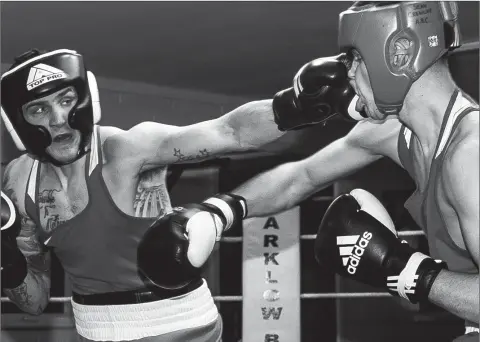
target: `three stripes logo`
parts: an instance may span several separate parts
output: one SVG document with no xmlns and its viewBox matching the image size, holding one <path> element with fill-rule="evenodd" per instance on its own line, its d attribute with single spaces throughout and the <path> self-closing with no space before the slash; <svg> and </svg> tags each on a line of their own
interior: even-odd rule
<svg viewBox="0 0 480 342">
<path fill-rule="evenodd" d="M 392 292 L 396 292 L 401 297 L 408 299 L 408 295 L 415 295 L 417 283 L 419 277 L 417 273 L 421 263 L 426 259 L 430 259 L 429 257 L 420 252 L 416 252 L 412 254 L 403 270 L 396 276 L 387 276 L 387 283 L 388 289 Z M 442 262 L 436 260 L 434 262 Z"/>
<path fill-rule="evenodd" d="M 416 283 L 419 276 L 414 274 L 407 280 L 404 275 L 392 276 L 387 276 L 387 285 L 389 290 L 393 292 L 397 292 L 400 296 L 409 299 L 401 294 L 415 294 L 416 287 Z"/>
<path fill-rule="evenodd" d="M 371 238 L 372 238 L 373 234 L 367 231 L 361 235 L 357 235 L 337 236 L 337 244 L 342 261 L 343 265 L 347 268 L 348 273 L 355 274 L 357 268 L 364 253 L 365 249 L 368 245 Z"/>
<path fill-rule="evenodd" d="M 26 86 L 29 91 L 34 89 L 43 84 L 45 84 L 55 80 L 67 78 L 69 76 L 65 72 L 61 70 L 51 66 L 41 63 L 34 66 L 30 69 L 27 81 Z"/>
</svg>

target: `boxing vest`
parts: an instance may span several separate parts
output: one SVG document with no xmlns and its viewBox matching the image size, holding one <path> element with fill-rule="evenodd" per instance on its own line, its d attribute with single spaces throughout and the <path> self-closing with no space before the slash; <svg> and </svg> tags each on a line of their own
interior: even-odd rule
<svg viewBox="0 0 480 342">
<path fill-rule="evenodd" d="M 91 150 L 86 156 L 85 176 L 89 197 L 89 202 L 84 210 L 68 221 L 56 227 L 49 236 L 42 230 L 38 230 L 40 240 L 56 254 L 72 284 L 72 290 L 80 294 L 89 294 L 131 290 L 146 287 L 138 273 L 137 264 L 137 246 L 149 226 L 154 222 L 155 218 L 133 217 L 122 212 L 115 204 L 109 193 L 102 176 L 102 154 L 99 128 L 95 126 Z M 36 159 L 32 167 L 27 185 L 25 200 L 25 207 L 28 214 L 40 228 L 38 200 L 40 177 L 40 164 Z"/>
<path fill-rule="evenodd" d="M 430 171 L 425 192 L 421 193 L 418 188 L 405 203 L 405 207 L 419 226 L 423 229 L 428 239 L 429 251 L 431 257 L 445 261 L 449 270 L 465 273 L 477 273 L 478 271 L 468 252 L 455 244 L 448 232 L 436 199 L 436 190 L 437 180 L 440 175 L 443 162 L 454 132 L 463 117 L 473 111 L 478 111 L 478 106 L 466 95 L 456 90 L 452 96 L 443 119 L 440 132 L 435 151 L 434 157 L 431 162 Z M 405 126 L 401 127 L 398 142 L 398 152 L 401 163 L 414 180 L 417 166 L 414 162 L 414 150 L 409 148 L 413 138 L 413 133 Z"/>
</svg>

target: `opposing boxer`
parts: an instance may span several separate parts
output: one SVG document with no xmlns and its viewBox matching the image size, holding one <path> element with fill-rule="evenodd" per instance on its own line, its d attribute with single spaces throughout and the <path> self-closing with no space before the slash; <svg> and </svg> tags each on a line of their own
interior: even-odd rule
<svg viewBox="0 0 480 342">
<path fill-rule="evenodd" d="M 350 54 L 352 63 L 347 76 L 359 97 L 355 109 L 368 118 L 359 122 L 346 136 L 335 141 L 308 158 L 300 161 L 285 164 L 259 175 L 232 191 L 248 209 L 247 217 L 264 216 L 287 210 L 314 193 L 384 157 L 388 157 L 407 170 L 418 188 L 404 205 L 428 237 L 430 256 L 421 255 L 399 241 L 386 227 L 393 229 L 391 219 L 381 220 L 383 208 L 380 203 L 374 211 L 363 210 L 366 201 L 362 195 L 345 195 L 333 202 L 320 228 L 316 244 L 316 256 L 321 263 L 328 264 L 334 259 L 337 271 L 367 283 L 382 286 L 413 302 L 427 300 L 466 320 L 466 335 L 458 338 L 478 340 L 479 302 L 479 140 L 478 104 L 455 84 L 448 67 L 447 58 L 449 51 L 459 46 L 458 10 L 455 2 L 358 2 L 339 15 L 339 43 L 341 51 Z M 358 246 L 371 248 L 357 251 L 361 256 L 345 266 L 339 257 L 335 239 L 330 237 L 344 233 L 355 235 Z M 420 11 L 429 15 L 423 18 L 412 14 Z"/>
<path fill-rule="evenodd" d="M 80 341 L 109 341 L 130 340 L 153 341 L 218 341 L 221 337 L 221 320 L 207 285 L 197 270 L 210 254 L 212 246 L 223 231 L 203 229 L 189 226 L 166 232 L 162 238 L 162 245 L 175 254 L 138 254 L 140 260 L 150 260 L 154 274 L 138 266 L 137 248 L 144 235 L 172 218 L 163 212 L 153 216 L 140 217 L 138 191 L 140 175 L 153 169 L 163 168 L 174 163 L 199 160 L 225 153 L 254 149 L 281 136 L 284 132 L 278 129 L 286 119 L 283 114 L 274 114 L 270 100 L 248 103 L 217 119 L 183 127 L 170 126 L 152 122 L 143 122 L 126 131 L 117 128 L 96 125 L 100 119 L 100 102 L 94 75 L 86 69 L 82 56 L 72 50 L 58 50 L 45 53 L 33 50 L 18 58 L 13 66 L 1 77 L 2 119 L 18 148 L 28 152 L 10 163 L 5 170 L 3 190 L 17 207 L 21 228 L 11 246 L 12 253 L 2 257 L 2 265 L 8 265 L 2 272 L 2 289 L 22 311 L 39 315 L 48 303 L 50 284 L 50 250 L 56 254 L 72 284 L 72 305 Z M 169 197 L 163 181 L 156 186 L 163 191 L 158 198 L 164 209 L 171 210 Z M 300 110 L 293 108 L 286 115 L 297 115 L 297 124 L 310 125 L 310 117 L 301 117 Z M 194 269 L 185 277 L 177 276 L 176 268 Z M 185 262 L 175 262 L 185 256 L 178 247 L 187 241 Z M 337 84 L 332 84 L 320 98 L 327 99 Z M 330 110 L 317 113 L 316 118 L 333 114 Z M 162 279 L 157 279 L 158 270 L 163 270 Z M 219 214 L 218 219 L 224 224 L 226 218 Z M 350 87 L 342 78 L 341 87 Z"/>
</svg>

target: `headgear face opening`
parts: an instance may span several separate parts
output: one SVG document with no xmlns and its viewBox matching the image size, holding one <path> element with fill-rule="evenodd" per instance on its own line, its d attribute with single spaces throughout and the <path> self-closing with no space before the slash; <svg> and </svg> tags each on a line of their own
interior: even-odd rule
<svg viewBox="0 0 480 342">
<path fill-rule="evenodd" d="M 81 141 L 77 157 L 69 163 L 78 159 L 88 152 L 90 148 L 90 143 L 94 125 L 100 121 L 101 113 L 97 83 L 94 75 L 85 68 L 82 56 L 75 51 L 62 49 L 42 54 L 38 54 L 4 73 L 1 78 L 1 118 L 19 150 L 26 151 L 40 160 L 50 162 L 58 166 L 63 164 L 49 155 L 46 150 L 52 142 L 52 138 L 45 127 L 28 123 L 25 119 L 22 109 L 23 105 L 33 100 L 47 96 L 72 85 L 77 93 L 79 99 L 68 115 L 68 123 L 71 128 L 80 131 Z"/>
<path fill-rule="evenodd" d="M 402 108 L 404 100 L 411 86 L 429 67 L 449 50 L 460 46 L 460 36 L 457 19 L 458 10 L 455 2 L 401 2 L 397 3 L 381 2 L 367 4 L 357 3 L 340 14 L 338 43 L 341 52 L 348 52 L 355 48 L 360 54 L 367 69 L 375 101 L 378 109 L 385 114 L 398 114 Z"/>
</svg>

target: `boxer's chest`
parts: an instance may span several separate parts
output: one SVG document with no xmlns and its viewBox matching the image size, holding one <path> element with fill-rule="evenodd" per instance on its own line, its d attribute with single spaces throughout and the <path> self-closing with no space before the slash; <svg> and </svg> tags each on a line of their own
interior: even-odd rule
<svg viewBox="0 0 480 342">
<path fill-rule="evenodd" d="M 84 179 L 76 179 L 69 182 L 65 188 L 61 183 L 49 174 L 43 174 L 40 181 L 37 198 L 39 217 L 42 228 L 48 235 L 54 231 L 57 227 L 73 218 L 85 209 L 88 203 L 88 193 L 86 183 Z"/>
<path fill-rule="evenodd" d="M 170 198 L 166 185 L 166 168 L 159 168 L 143 173 L 138 177 L 109 172 L 107 168 L 99 182 L 104 184 L 96 184 L 88 190 L 87 183 L 85 176 L 70 180 L 63 186 L 55 175 L 47 172 L 41 174 L 37 200 L 41 227 L 48 235 L 62 224 L 74 218 L 84 210 L 92 196 L 96 197 L 97 201 L 101 198 L 108 205 L 114 206 L 124 214 L 137 217 L 155 217 L 162 216 L 171 210 Z"/>
<path fill-rule="evenodd" d="M 419 195 L 423 195 L 427 190 L 429 178 L 430 168 L 430 161 L 424 154 L 422 149 L 420 145 L 416 139 L 414 139 L 410 147 L 410 151 L 412 158 L 413 171 L 413 175 L 411 175 L 415 182 L 416 186 L 416 191 Z"/>
<path fill-rule="evenodd" d="M 442 229 L 446 229 L 453 241 L 461 248 L 465 248 L 458 218 L 454 209 L 447 200 L 447 195 L 442 185 L 444 181 L 442 177 L 442 158 L 438 158 L 433 160 L 425 158 L 418 144 L 413 144 L 414 152 L 413 156 L 415 168 L 414 172 L 414 176 L 417 187 L 415 195 L 422 199 L 416 203 L 422 206 L 419 209 L 424 219 L 423 223 L 427 225 L 427 231 L 433 229 L 440 229 L 439 225 L 443 225 Z"/>
</svg>

